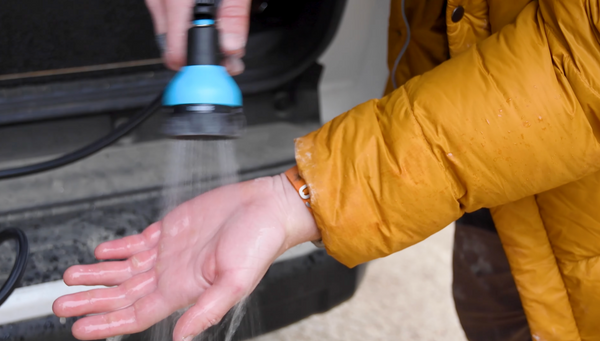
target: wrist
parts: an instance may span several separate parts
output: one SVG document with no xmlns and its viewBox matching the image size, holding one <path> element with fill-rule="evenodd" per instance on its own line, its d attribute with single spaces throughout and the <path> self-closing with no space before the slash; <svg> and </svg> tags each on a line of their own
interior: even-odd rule
<svg viewBox="0 0 600 341">
<path fill-rule="evenodd" d="M 278 186 L 281 190 L 282 200 L 284 207 L 282 220 L 286 229 L 286 236 L 288 248 L 306 242 L 321 240 L 321 235 L 313 215 L 306 206 L 305 203 L 299 195 L 297 191 L 287 178 L 285 174 L 280 174 L 273 177 Z"/>
</svg>

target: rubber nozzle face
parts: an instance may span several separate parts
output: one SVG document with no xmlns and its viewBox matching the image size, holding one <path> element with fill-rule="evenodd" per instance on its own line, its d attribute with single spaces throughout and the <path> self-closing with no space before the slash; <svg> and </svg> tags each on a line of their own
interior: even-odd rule
<svg viewBox="0 0 600 341">
<path fill-rule="evenodd" d="M 243 115 L 241 107 L 231 107 L 218 105 L 200 104 L 194 105 L 182 105 L 176 106 L 164 125 L 163 131 L 167 136 L 178 139 L 233 139 L 238 138 L 243 134 L 246 124 L 245 116 Z"/>
</svg>

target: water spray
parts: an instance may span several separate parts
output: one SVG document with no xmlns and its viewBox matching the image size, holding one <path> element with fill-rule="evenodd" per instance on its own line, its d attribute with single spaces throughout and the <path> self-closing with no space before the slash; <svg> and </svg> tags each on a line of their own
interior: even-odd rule
<svg viewBox="0 0 600 341">
<path fill-rule="evenodd" d="M 187 65 L 180 70 L 171 81 L 164 92 L 160 94 L 145 108 L 130 118 L 130 120 L 107 135 L 81 148 L 54 159 L 33 164 L 0 170 L 0 180 L 38 173 L 61 167 L 85 158 L 110 145 L 133 130 L 159 109 L 162 96 L 162 105 L 172 109 L 165 123 L 163 131 L 167 136 L 179 139 L 212 140 L 221 140 L 239 138 L 247 124 L 242 109 L 242 94 L 237 84 L 221 64 L 222 58 L 215 21 L 216 7 L 215 0 L 195 0 L 193 15 L 193 24 L 188 33 Z M 18 229 L 0 230 L 0 243 L 8 239 L 17 239 L 17 259 L 8 279 L 0 288 L 0 305 L 5 301 L 17 285 L 23 275 L 28 257 L 28 245 L 26 235 Z"/>
<path fill-rule="evenodd" d="M 164 125 L 163 132 L 170 137 L 181 139 L 230 139 L 240 137 L 245 127 L 246 123 L 242 108 L 242 94 L 237 84 L 221 64 L 222 56 L 220 49 L 218 31 L 215 25 L 215 15 L 216 11 L 215 0 L 196 0 L 193 13 L 193 25 L 188 31 L 187 65 L 178 72 L 166 88 L 163 98 L 163 106 L 171 108 L 171 112 Z"/>
</svg>

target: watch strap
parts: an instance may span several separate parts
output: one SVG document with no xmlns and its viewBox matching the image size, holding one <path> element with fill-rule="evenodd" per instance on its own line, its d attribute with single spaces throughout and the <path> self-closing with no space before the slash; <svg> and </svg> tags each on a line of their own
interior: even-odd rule
<svg viewBox="0 0 600 341">
<path fill-rule="evenodd" d="M 313 214 L 313 212 L 310 201 L 310 190 L 304 179 L 300 176 L 299 171 L 297 165 L 287 170 L 284 174 L 296 190 L 298 194 L 311 214 Z M 311 241 L 315 246 L 319 248 L 325 248 L 322 239 L 315 241 Z"/>
</svg>

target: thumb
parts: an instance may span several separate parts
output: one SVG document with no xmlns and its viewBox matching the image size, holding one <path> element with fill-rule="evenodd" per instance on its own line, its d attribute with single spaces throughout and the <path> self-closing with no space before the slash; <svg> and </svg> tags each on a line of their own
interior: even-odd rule
<svg viewBox="0 0 600 341">
<path fill-rule="evenodd" d="M 250 293 L 251 287 L 243 284 L 234 274 L 217 279 L 217 281 L 201 295 L 196 304 L 184 313 L 177 323 L 174 331 L 173 338 L 176 341 L 190 341 L 195 337 L 210 327 L 215 325 L 220 322 L 225 315 L 235 304 L 239 302 Z"/>
<path fill-rule="evenodd" d="M 218 23 L 220 31 L 220 38 L 223 52 L 228 56 L 236 56 L 239 58 L 243 56 L 249 29 L 249 21 L 251 0 L 222 0 L 218 15 Z"/>
</svg>

